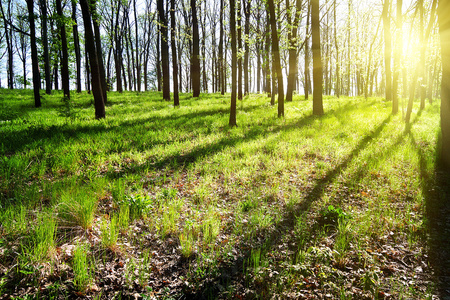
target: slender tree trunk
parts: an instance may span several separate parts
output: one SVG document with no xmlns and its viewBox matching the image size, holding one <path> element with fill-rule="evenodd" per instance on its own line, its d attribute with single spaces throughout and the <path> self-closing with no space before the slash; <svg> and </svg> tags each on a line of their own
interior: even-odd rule
<svg viewBox="0 0 450 300">
<path fill-rule="evenodd" d="M 337 27 L 336 8 L 336 4 L 337 0 L 334 0 L 333 14 L 334 22 L 334 40 L 336 55 L 336 74 L 335 93 L 338 98 L 339 98 L 341 93 L 340 92 L 341 87 L 340 82 L 341 81 L 340 76 L 340 68 L 339 49 L 339 45 L 337 35 Z"/>
<path fill-rule="evenodd" d="M 168 39 L 167 26 L 167 22 L 164 11 L 164 5 L 163 0 L 158 0 L 157 5 L 158 13 L 161 24 L 161 50 L 163 81 L 162 86 L 163 84 L 163 99 L 166 101 L 170 101 L 170 81 L 169 56 Z"/>
<path fill-rule="evenodd" d="M 199 57 L 200 53 L 199 41 L 200 43 L 199 36 L 197 9 L 196 0 L 191 0 L 192 20 L 193 38 L 192 43 L 193 41 L 193 46 L 191 70 L 193 97 L 199 97 L 200 93 L 200 62 Z"/>
<path fill-rule="evenodd" d="M 267 0 L 270 18 L 271 31 L 272 43 L 272 51 L 274 58 L 274 66 L 273 66 L 276 71 L 277 75 L 278 102 L 278 117 L 284 117 L 284 92 L 283 79 L 279 49 L 279 43 L 277 27 L 277 20 L 275 14 L 275 8 L 273 0 Z"/>
<path fill-rule="evenodd" d="M 40 86 L 40 77 L 38 57 L 36 39 L 36 33 L 34 13 L 34 0 L 27 0 L 28 15 L 30 30 L 30 40 L 32 64 L 33 82 L 33 86 L 35 105 L 36 108 L 41 107 Z"/>
<path fill-rule="evenodd" d="M 173 91 L 174 99 L 174 107 L 179 106 L 178 80 L 178 64 L 177 59 L 175 33 L 176 35 L 175 8 L 175 0 L 171 0 L 171 7 L 170 11 L 171 19 L 171 43 L 172 59 L 173 83 L 173 87 L 174 93 Z"/>
<path fill-rule="evenodd" d="M 243 69 L 244 75 L 244 94 L 247 95 L 249 94 L 249 46 L 250 22 L 251 4 L 251 0 L 244 0 L 243 4 L 244 4 L 245 25 L 244 32 L 244 43 L 245 47 L 244 62 L 244 71 Z"/>
<path fill-rule="evenodd" d="M 398 114 L 398 108 L 399 104 L 398 97 L 399 93 L 398 90 L 401 67 L 402 47 L 403 47 L 402 38 L 402 28 L 403 24 L 402 15 L 402 0 L 397 0 L 396 22 L 397 32 L 395 46 L 394 69 L 393 82 L 393 86 L 392 97 L 393 101 L 392 114 Z"/>
<path fill-rule="evenodd" d="M 98 65 L 100 74 L 100 78 L 101 88 L 103 95 L 103 101 L 105 105 L 107 102 L 107 95 L 108 87 L 106 81 L 106 74 L 103 59 L 101 40 L 101 38 L 99 26 L 99 22 L 97 13 L 91 15 L 94 17 L 92 18 L 92 22 L 94 30 L 95 46 L 97 53 Z M 97 10 L 96 9 L 97 0 L 91 0 L 91 5 L 93 10 Z"/>
<path fill-rule="evenodd" d="M 242 100 L 243 96 L 242 89 L 242 58 L 241 54 L 242 44 L 242 38 L 241 34 L 242 30 L 241 21 L 242 18 L 241 13 L 242 0 L 237 0 L 237 50 L 239 54 L 238 55 L 237 61 L 238 81 L 237 88 L 238 100 Z"/>
<path fill-rule="evenodd" d="M 223 48 L 224 40 L 223 36 L 224 36 L 223 16 L 224 12 L 223 13 L 224 7 L 224 0 L 220 0 L 220 21 L 219 46 L 218 52 L 219 58 L 219 78 L 221 94 L 224 95 L 225 91 L 225 87 L 224 68 L 224 63 Z"/>
<path fill-rule="evenodd" d="M 351 43 L 351 20 L 352 4 L 352 0 L 348 0 L 348 9 L 347 30 L 347 79 L 347 90 L 346 92 L 347 96 L 351 96 L 351 48 L 352 50 Z"/>
<path fill-rule="evenodd" d="M 75 55 L 76 65 L 76 85 L 77 93 L 81 93 L 81 55 L 79 37 L 78 31 L 78 27 L 76 21 L 76 2 L 77 1 L 73 0 L 71 1 L 72 5 L 72 20 L 73 24 L 72 28 L 73 34 Z"/>
<path fill-rule="evenodd" d="M 44 70 L 45 78 L 46 94 L 51 94 L 51 77 L 49 49 L 48 44 L 49 46 L 48 37 L 48 28 L 47 5 L 47 0 L 39 0 L 39 3 L 41 15 L 42 40 L 43 52 Z"/>
<path fill-rule="evenodd" d="M 161 32 L 161 27 L 159 24 L 161 21 L 159 17 L 158 18 L 158 27 L 157 25 L 158 32 L 157 36 L 156 55 L 156 64 L 157 84 L 157 89 L 160 93 L 162 87 L 162 83 L 161 64 L 161 52 L 160 48 L 162 31 Z"/>
<path fill-rule="evenodd" d="M 105 118 L 105 102 L 103 96 L 101 74 L 100 68 L 97 55 L 99 54 L 96 48 L 96 44 L 92 27 L 91 11 L 90 10 L 91 7 L 87 0 L 80 0 L 80 4 L 84 22 L 85 26 L 85 35 L 87 50 L 89 54 L 89 60 L 91 72 L 92 88 L 93 93 L 94 97 L 95 115 L 96 119 L 100 119 Z"/>
<path fill-rule="evenodd" d="M 392 84 L 391 61 L 391 40 L 390 17 L 390 0 L 384 0 L 382 13 L 383 19 L 384 36 L 385 50 L 384 59 L 385 57 L 385 83 L 386 87 L 385 92 L 385 97 L 387 101 L 392 101 Z"/>
<path fill-rule="evenodd" d="M 237 88 L 236 84 L 237 74 L 236 70 L 237 64 L 237 54 L 236 37 L 235 2 L 235 0 L 230 0 L 230 26 L 231 40 L 232 60 L 231 67 L 232 77 L 231 98 L 230 111 L 229 126 L 233 127 L 237 126 L 236 119 L 236 102 L 237 94 L 236 96 Z"/>
<path fill-rule="evenodd" d="M 302 0 L 296 0 L 296 7 L 292 29 L 290 36 L 289 55 L 289 70 L 287 90 L 286 97 L 286 101 L 288 102 L 292 101 L 293 92 L 295 88 L 295 82 L 298 75 L 297 51 L 298 45 L 297 37 L 298 27 L 299 22 L 302 8 Z"/>
<path fill-rule="evenodd" d="M 322 64 L 320 36 L 320 13 L 319 0 L 311 0 L 311 17 L 312 39 L 313 66 L 313 79 L 314 83 L 313 96 L 313 115 L 324 115 L 322 98 L 323 86 L 323 77 Z"/>
<path fill-rule="evenodd" d="M 61 41 L 62 58 L 61 65 L 61 74 L 64 97 L 68 100 L 70 99 L 70 83 L 69 79 L 68 56 L 68 52 L 66 32 L 65 27 L 64 16 L 62 11 L 61 2 L 60 0 L 56 0 L 56 8 L 59 19 L 58 26 L 60 31 Z"/>
<path fill-rule="evenodd" d="M 136 0 L 133 0 L 134 15 L 135 21 L 135 31 L 136 39 L 135 37 L 136 49 L 136 77 L 137 91 L 140 92 L 141 90 L 141 69 L 140 54 L 142 50 L 139 45 L 139 32 L 138 27 L 139 29 L 138 22 L 137 9 L 136 4 Z"/>
<path fill-rule="evenodd" d="M 271 104 L 274 105 L 274 101 L 272 98 L 271 79 L 270 56 L 271 58 L 270 43 L 270 18 L 269 13 L 270 12 L 266 11 L 266 32 L 265 37 L 266 35 L 265 42 L 265 75 L 266 73 L 265 79 L 266 85 L 265 83 L 266 89 L 264 90 L 268 93 L 268 97 L 271 97 Z"/>
<path fill-rule="evenodd" d="M 304 82 L 305 80 L 304 87 L 305 99 L 307 100 L 309 99 L 310 83 L 310 78 L 309 80 L 310 74 L 310 70 L 309 49 L 309 36 L 310 18 L 311 14 L 310 13 L 311 5 L 309 0 L 307 0 L 307 8 L 308 6 L 307 14 L 306 29 L 304 46 L 305 50 L 305 75 Z"/>
</svg>

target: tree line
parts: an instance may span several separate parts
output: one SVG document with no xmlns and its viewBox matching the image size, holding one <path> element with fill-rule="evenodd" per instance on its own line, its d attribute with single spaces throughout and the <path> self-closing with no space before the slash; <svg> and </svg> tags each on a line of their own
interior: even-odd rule
<svg viewBox="0 0 450 300">
<path fill-rule="evenodd" d="M 373 0 L 367 1 L 341 0 L 142 0 L 0 0 L 1 14 L 1 62 L 6 61 L 7 88 L 26 87 L 31 76 L 36 107 L 41 106 L 41 87 L 49 95 L 53 89 L 63 89 L 65 100 L 70 101 L 70 84 L 79 92 L 84 89 L 93 92 L 96 119 L 104 118 L 108 91 L 142 91 L 155 90 L 162 91 L 163 99 L 179 106 L 179 92 L 188 92 L 197 98 L 201 92 L 231 93 L 230 126 L 236 126 L 236 102 L 251 92 L 268 94 L 272 105 L 278 104 L 278 117 L 284 116 L 284 102 L 292 100 L 294 92 L 305 94 L 306 99 L 313 95 L 313 114 L 323 115 L 322 95 L 370 96 L 381 95 L 392 102 L 392 114 L 401 112 L 406 122 L 410 121 L 414 98 L 420 98 L 421 109 L 440 94 L 441 80 L 445 82 L 445 55 L 443 37 L 447 17 L 444 13 L 448 0 Z M 21 62 L 21 73 L 17 71 L 16 60 Z M 446 139 L 445 128 L 443 120 L 442 139 Z M 28 76 L 30 60 L 32 75 Z"/>
</svg>

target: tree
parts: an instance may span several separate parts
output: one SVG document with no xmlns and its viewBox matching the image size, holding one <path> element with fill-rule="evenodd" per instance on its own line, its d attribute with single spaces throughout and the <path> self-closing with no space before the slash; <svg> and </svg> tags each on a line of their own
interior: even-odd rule
<svg viewBox="0 0 450 300">
<path fill-rule="evenodd" d="M 65 24 L 65 19 L 63 13 L 61 4 L 61 0 L 56 0 L 56 8 L 59 19 L 58 20 L 58 26 L 60 30 L 61 42 L 62 56 L 61 73 L 62 79 L 62 83 L 64 98 L 68 100 L 70 99 L 70 84 L 69 80 L 68 55 L 67 39 L 66 35 Z"/>
<path fill-rule="evenodd" d="M 191 0 L 192 19 L 193 39 L 192 38 L 193 48 L 191 60 L 191 75 L 192 81 L 193 97 L 199 97 L 200 93 L 201 84 L 200 77 L 200 61 L 199 57 L 200 53 L 200 48 L 199 44 L 200 42 L 199 35 L 198 20 L 197 13 L 196 0 Z"/>
<path fill-rule="evenodd" d="M 251 0 L 245 0 L 243 1 L 244 7 L 245 22 L 244 35 L 245 52 L 244 55 L 244 67 L 243 65 L 244 71 L 244 93 L 245 95 L 249 94 L 249 45 L 250 35 L 249 37 L 250 31 L 250 22 L 251 4 Z M 259 69 L 257 70 L 258 74 L 259 74 Z M 259 59 L 259 55 L 257 53 L 258 57 Z"/>
<path fill-rule="evenodd" d="M 162 70 L 163 80 L 162 84 L 163 90 L 163 99 L 166 101 L 170 101 L 170 84 L 169 53 L 168 42 L 167 23 L 164 11 L 164 5 L 163 0 L 157 0 L 157 8 L 159 16 L 160 23 L 161 37 L 161 52 Z"/>
<path fill-rule="evenodd" d="M 221 94 L 224 95 L 225 91 L 224 65 L 223 47 L 224 41 L 223 42 L 224 31 L 223 20 L 224 0 L 220 0 L 220 17 L 219 15 L 220 21 L 220 29 L 219 38 L 218 53 L 219 73 L 219 83 Z"/>
<path fill-rule="evenodd" d="M 41 15 L 41 25 L 43 53 L 44 67 L 46 94 L 51 94 L 51 88 L 52 80 L 51 82 L 50 61 L 48 35 L 48 27 L 47 4 L 47 0 L 39 0 L 39 3 Z"/>
<path fill-rule="evenodd" d="M 392 86 L 391 63 L 391 40 L 390 17 L 390 0 L 384 0 L 383 5 L 382 17 L 383 17 L 384 40 L 385 46 L 385 53 L 384 57 L 385 59 L 385 83 L 386 81 L 385 97 L 387 101 L 392 101 Z"/>
<path fill-rule="evenodd" d="M 440 152 L 442 164 L 448 169 L 450 169 L 450 0 L 440 0 L 438 9 L 439 31 L 440 35 L 442 70 L 441 93 L 441 109 L 440 113 L 441 119 L 441 133 L 442 139 Z"/>
<path fill-rule="evenodd" d="M 393 77 L 392 96 L 393 103 L 392 110 L 392 114 L 396 114 L 398 111 L 398 92 L 399 78 L 401 67 L 401 60 L 403 43 L 402 42 L 402 28 L 403 24 L 402 15 L 402 6 L 403 0 L 397 0 L 396 24 L 397 29 L 397 33 L 395 49 L 394 64 L 394 73 Z"/>
<path fill-rule="evenodd" d="M 272 41 L 273 67 L 276 72 L 277 76 L 278 102 L 278 117 L 284 117 L 284 96 L 283 77 L 282 73 L 280 56 L 279 47 L 279 43 L 277 27 L 277 20 L 275 14 L 275 8 L 273 0 L 267 0 L 270 19 L 271 33 Z"/>
<path fill-rule="evenodd" d="M 171 7 L 170 11 L 171 19 L 171 40 L 172 62 L 173 77 L 174 101 L 174 107 L 179 106 L 178 82 L 178 66 L 176 48 L 176 44 L 175 37 L 176 33 L 175 18 L 175 0 L 171 0 Z"/>
<path fill-rule="evenodd" d="M 292 101 L 292 97 L 295 86 L 295 82 L 298 75 L 297 56 L 298 41 L 297 40 L 298 25 L 299 23 L 302 5 L 302 0 L 296 0 L 294 20 L 291 30 L 289 41 L 289 69 L 288 82 L 286 96 L 286 102 Z"/>
<path fill-rule="evenodd" d="M 34 0 L 27 0 L 27 5 L 29 17 L 30 35 L 31 56 L 32 62 L 33 86 L 35 105 L 36 108 L 41 107 L 40 86 L 40 78 L 39 65 L 37 49 L 36 36 L 35 18 L 34 11 Z"/>
<path fill-rule="evenodd" d="M 78 93 L 82 92 L 81 91 L 81 58 L 80 45 L 78 31 L 78 26 L 76 20 L 76 2 L 77 1 L 73 0 L 71 1 L 72 7 L 72 19 L 73 25 L 72 29 L 73 33 L 75 55 L 76 65 L 76 88 Z"/>
<path fill-rule="evenodd" d="M 231 70 L 232 76 L 231 81 L 232 79 L 231 98 L 230 111 L 229 126 L 233 127 L 237 126 L 236 119 L 236 109 L 237 87 L 237 69 L 236 71 L 237 63 L 237 56 L 236 35 L 236 31 L 235 0 L 230 0 L 230 23 L 231 45 L 232 55 Z"/>
<path fill-rule="evenodd" d="M 311 0 L 311 19 L 312 41 L 313 67 L 313 115 L 324 115 L 323 106 L 322 94 L 323 92 L 323 78 L 322 63 L 320 37 L 320 13 L 319 0 Z"/>
<path fill-rule="evenodd" d="M 92 85 L 92 90 L 94 98 L 95 114 L 96 119 L 100 119 L 105 118 L 105 103 L 104 94 L 102 90 L 101 75 L 98 56 L 98 52 L 96 48 L 96 42 L 94 37 L 94 33 L 92 27 L 92 19 L 91 14 L 96 12 L 91 12 L 91 8 L 96 6 L 91 6 L 88 0 L 80 0 L 80 4 L 84 23 L 85 31 L 86 49 L 88 53 L 90 69 L 90 74 Z"/>
</svg>

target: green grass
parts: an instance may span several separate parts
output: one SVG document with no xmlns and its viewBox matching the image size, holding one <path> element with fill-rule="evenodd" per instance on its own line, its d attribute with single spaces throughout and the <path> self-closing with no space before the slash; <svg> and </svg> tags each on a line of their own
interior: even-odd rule
<svg viewBox="0 0 450 300">
<path fill-rule="evenodd" d="M 321 290 L 336 297 L 379 297 L 381 292 L 391 294 L 394 298 L 427 297 L 433 282 L 423 280 L 401 290 L 403 277 L 415 281 L 413 272 L 390 272 L 388 268 L 404 257 L 415 257 L 408 262 L 414 268 L 426 260 L 427 200 L 434 181 L 439 125 L 439 104 L 435 103 L 413 116 L 411 124 L 406 127 L 400 115 L 392 116 L 390 103 L 378 98 L 325 97 L 324 101 L 325 115 L 319 118 L 311 114 L 312 104 L 301 97 L 286 105 L 285 118 L 278 120 L 276 109 L 264 95 L 251 95 L 238 105 L 237 128 L 228 128 L 229 96 L 202 95 L 197 100 L 182 94 L 180 108 L 175 109 L 157 93 L 109 93 L 105 120 L 95 121 L 91 95 L 72 94 L 72 104 L 63 103 L 60 91 L 44 97 L 42 109 L 33 109 L 31 91 L 0 91 L 0 196 L 1 246 L 0 263 L 20 260 L 18 249 L 32 249 L 21 236 L 35 236 L 34 249 L 39 249 L 41 265 L 50 250 L 84 241 L 89 247 L 77 246 L 73 259 L 73 278 L 75 291 L 99 295 L 105 291 L 88 290 L 88 285 L 96 283 L 111 284 L 106 277 L 109 267 L 126 275 L 123 293 L 138 289 L 143 293 L 152 287 L 146 278 L 165 281 L 163 266 L 173 261 L 172 273 L 185 279 L 176 290 L 191 295 L 207 295 L 211 298 L 241 297 L 246 286 L 248 297 L 270 298 L 275 295 L 284 298 L 296 298 L 306 290 Z M 15 284 L 28 285 L 17 276 L 3 277 L 6 273 L 2 275 L 2 291 L 12 293 L 8 288 Z M 59 276 L 58 263 L 68 257 L 56 250 L 50 273 Z M 234 273 L 225 277 L 220 274 L 244 268 L 244 277 Z M 83 260 L 93 256 L 96 273 Z M 219 282 L 225 289 L 217 290 L 212 286 Z M 156 293 L 167 293 L 161 283 Z M 43 217 L 54 221 L 43 224 Z M 105 248 L 122 250 L 105 252 Z"/>
</svg>

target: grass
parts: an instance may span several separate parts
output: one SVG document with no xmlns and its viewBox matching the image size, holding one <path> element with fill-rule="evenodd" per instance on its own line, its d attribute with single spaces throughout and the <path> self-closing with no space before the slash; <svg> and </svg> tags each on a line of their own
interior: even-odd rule
<svg viewBox="0 0 450 300">
<path fill-rule="evenodd" d="M 24 258 L 19 249 L 38 249 L 32 264 L 43 266 L 53 254 L 50 270 L 32 275 L 71 279 L 74 283 L 73 292 L 109 297 L 113 286 L 121 286 L 121 295 L 157 295 L 161 297 L 248 298 L 303 298 L 319 292 L 338 298 L 379 298 L 386 294 L 396 298 L 425 298 L 436 292 L 429 275 L 426 233 L 432 220 L 427 219 L 431 189 L 435 188 L 436 152 L 439 123 L 439 104 L 435 103 L 413 116 L 411 124 L 406 126 L 399 115 L 391 116 L 391 104 L 378 98 L 324 98 L 325 116 L 318 117 L 311 115 L 311 103 L 301 98 L 286 104 L 285 118 L 278 120 L 276 110 L 264 95 L 251 95 L 239 104 L 236 128 L 228 128 L 229 96 L 202 95 L 197 100 L 182 94 L 180 108 L 175 109 L 157 93 L 109 93 L 106 120 L 94 121 L 91 96 L 85 93 L 72 95 L 72 103 L 64 103 L 60 91 L 44 98 L 42 109 L 33 109 L 31 92 L 0 90 L 0 219 L 1 223 L 0 254 L 2 292 L 17 297 L 15 285 L 30 286 L 47 296 L 51 293 L 36 280 L 26 283 L 13 273 L 14 263 Z M 71 259 L 73 272 L 61 272 L 60 262 Z M 63 245 L 80 245 L 88 246 L 77 246 L 72 258 L 61 249 Z M 25 242 L 24 236 L 35 236 L 33 247 Z M 99 290 L 87 288 L 96 284 L 103 287 Z M 422 273 L 414 272 L 420 266 Z"/>
</svg>

